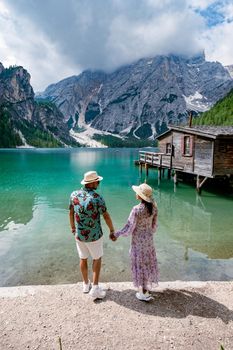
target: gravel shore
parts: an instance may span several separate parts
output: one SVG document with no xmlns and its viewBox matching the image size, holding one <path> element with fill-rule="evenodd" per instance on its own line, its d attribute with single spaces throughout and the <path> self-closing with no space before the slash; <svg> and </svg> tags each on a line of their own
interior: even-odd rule
<svg viewBox="0 0 233 350">
<path fill-rule="evenodd" d="M 170 349 L 185 350 L 220 350 L 221 345 L 227 350 L 233 350 L 233 282 L 183 282 L 177 281 L 160 283 L 159 287 L 153 292 L 154 300 L 149 303 L 139 301 L 135 297 L 135 290 L 131 283 L 110 283 L 101 285 L 107 289 L 107 297 L 102 301 L 93 301 L 90 296 L 82 294 L 82 287 L 81 283 L 70 285 L 6 287 L 0 288 L 0 350 L 12 349 L 23 350 L 27 349 L 64 350 L 91 350 L 108 349 L 114 350 L 141 349 L 166 350 Z"/>
</svg>

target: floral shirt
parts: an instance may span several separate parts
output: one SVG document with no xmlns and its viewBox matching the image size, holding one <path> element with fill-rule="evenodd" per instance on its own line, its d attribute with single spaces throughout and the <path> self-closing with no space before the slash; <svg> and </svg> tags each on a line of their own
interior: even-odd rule
<svg viewBox="0 0 233 350">
<path fill-rule="evenodd" d="M 76 229 L 76 239 L 82 241 L 88 242 L 92 242 L 100 239 L 103 234 L 101 226 L 100 218 L 100 214 L 103 214 L 107 210 L 104 199 L 97 193 L 93 189 L 85 188 L 72 192 L 70 198 L 70 206 L 74 206 Z"/>
</svg>

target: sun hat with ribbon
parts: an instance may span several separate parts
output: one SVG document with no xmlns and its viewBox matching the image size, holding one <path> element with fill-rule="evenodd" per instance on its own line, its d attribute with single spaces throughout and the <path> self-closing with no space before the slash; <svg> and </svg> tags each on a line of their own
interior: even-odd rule
<svg viewBox="0 0 233 350">
<path fill-rule="evenodd" d="M 154 201 L 152 195 L 152 188 L 148 185 L 144 183 L 138 186 L 134 186 L 133 184 L 132 188 L 136 193 L 139 197 L 147 202 L 153 203 Z"/>
<path fill-rule="evenodd" d="M 81 182 L 82 186 L 83 185 L 91 183 L 98 181 L 100 181 L 104 178 L 100 176 L 99 176 L 96 171 L 89 171 L 85 173 L 84 176 L 83 180 Z"/>
</svg>

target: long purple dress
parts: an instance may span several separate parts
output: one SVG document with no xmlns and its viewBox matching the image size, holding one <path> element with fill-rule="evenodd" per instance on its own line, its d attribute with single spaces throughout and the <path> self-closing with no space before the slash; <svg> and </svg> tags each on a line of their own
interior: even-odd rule
<svg viewBox="0 0 233 350">
<path fill-rule="evenodd" d="M 158 206 L 154 205 L 152 215 L 150 215 L 144 203 L 140 203 L 138 206 L 134 206 L 130 214 L 127 222 L 123 229 L 118 231 L 113 234 L 117 237 L 122 236 L 127 236 L 132 235 L 130 252 L 131 264 L 131 268 L 133 283 L 135 287 L 141 287 L 145 289 L 150 289 L 153 283 L 157 284 L 159 275 L 158 270 L 158 266 L 154 244 L 153 239 L 154 234 L 156 230 L 157 224 L 157 207 Z"/>
</svg>

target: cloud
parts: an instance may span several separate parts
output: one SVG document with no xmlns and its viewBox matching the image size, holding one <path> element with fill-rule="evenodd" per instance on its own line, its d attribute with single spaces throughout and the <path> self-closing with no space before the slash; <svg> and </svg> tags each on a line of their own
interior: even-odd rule
<svg viewBox="0 0 233 350">
<path fill-rule="evenodd" d="M 218 1 L 204 0 L 100 0 L 50 0 L 44 1 L 30 0 L 0 0 L 0 61 L 20 64 L 26 67 L 32 75 L 33 86 L 37 89 L 43 89 L 50 83 L 89 68 L 94 69 L 112 70 L 124 64 L 130 63 L 140 58 L 172 53 L 190 56 L 206 49 L 210 59 L 217 55 L 216 36 L 218 44 L 222 43 L 222 57 L 219 53 L 220 61 L 230 56 L 232 50 L 223 45 L 233 46 L 228 39 L 232 9 L 229 1 L 225 0 L 224 5 L 220 9 L 217 5 Z M 215 14 L 209 10 L 215 8 L 223 19 L 221 23 L 217 22 L 212 28 L 208 27 L 208 19 Z"/>
<path fill-rule="evenodd" d="M 225 22 L 224 23 L 207 31 L 203 37 L 203 44 L 206 48 L 205 53 L 206 51 L 206 58 L 212 61 L 216 61 L 220 62 L 224 65 L 233 65 L 233 42 L 232 38 L 233 28 L 233 22 L 229 23 Z"/>
<path fill-rule="evenodd" d="M 188 0 L 188 2 L 189 6 L 195 9 L 203 10 L 212 5 L 217 1 L 215 0 Z"/>
<path fill-rule="evenodd" d="M 77 74 L 81 71 L 78 65 L 74 66 L 69 62 L 69 58 L 59 51 L 59 47 L 34 25 L 32 21 L 26 18 L 21 16 L 20 19 L 10 11 L 8 7 L 2 2 L 0 2 L 0 60 L 6 68 L 10 65 L 20 65 L 27 69 L 31 76 L 31 83 L 36 91 L 43 89 L 49 84 L 58 80 L 74 74 Z"/>
<path fill-rule="evenodd" d="M 218 61 L 225 65 L 233 65 L 233 42 L 232 38 L 233 28 L 233 5 L 232 1 L 228 0 L 224 0 L 222 1 L 211 1 L 208 5 L 205 10 L 206 20 L 209 24 L 205 31 L 203 32 L 200 40 L 205 48 L 206 58 L 211 61 Z M 214 13 L 216 14 L 214 18 Z"/>
</svg>

